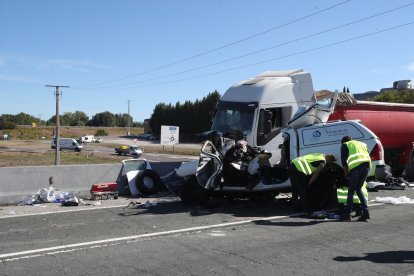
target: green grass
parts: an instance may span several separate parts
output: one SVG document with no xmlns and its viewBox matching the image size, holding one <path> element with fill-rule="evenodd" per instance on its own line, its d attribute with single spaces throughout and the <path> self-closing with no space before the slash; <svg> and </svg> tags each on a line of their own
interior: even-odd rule
<svg viewBox="0 0 414 276">
<path fill-rule="evenodd" d="M 52 151 L 44 153 L 22 152 L 2 152 L 0 156 L 0 167 L 32 166 L 55 165 L 55 153 Z M 61 165 L 91 164 L 118 163 L 122 159 L 117 156 L 88 154 L 72 152 L 66 152 L 64 151 L 60 153 Z"/>
<path fill-rule="evenodd" d="M 54 134 L 55 126 L 38 126 L 34 127 L 28 126 L 19 126 L 15 129 L 11 130 L 0 130 L 0 134 L 5 133 L 9 133 L 9 139 L 26 140 L 40 140 L 43 136 L 46 139 L 51 139 Z M 70 138 L 78 138 L 85 135 L 94 135 L 100 129 L 105 131 L 110 136 L 116 136 L 125 135 L 127 131 L 127 128 L 109 127 L 78 127 L 60 126 L 60 136 Z M 136 135 L 144 133 L 142 128 L 131 128 L 131 135 Z"/>
</svg>

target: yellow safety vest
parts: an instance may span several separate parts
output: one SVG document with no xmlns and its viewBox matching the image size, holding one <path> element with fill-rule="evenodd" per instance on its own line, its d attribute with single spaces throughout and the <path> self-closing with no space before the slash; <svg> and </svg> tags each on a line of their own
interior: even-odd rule
<svg viewBox="0 0 414 276">
<path fill-rule="evenodd" d="M 297 170 L 305 174 L 306 175 L 310 175 L 316 171 L 317 167 L 312 166 L 311 162 L 320 161 L 325 161 L 325 157 L 324 154 L 318 153 L 312 153 L 314 154 L 310 154 L 300 157 L 298 157 L 292 160 L 292 162 L 295 166 Z"/>
<path fill-rule="evenodd" d="M 346 186 L 339 188 L 337 188 L 337 195 L 338 203 L 341 204 L 345 204 L 347 203 L 348 187 L 344 187 Z M 368 195 L 367 184 L 366 181 L 362 187 L 362 191 L 365 198 L 368 203 Z M 361 203 L 355 191 L 353 198 L 353 203 Z"/>
<path fill-rule="evenodd" d="M 365 162 L 369 162 L 371 168 L 371 159 L 369 154 L 368 149 L 366 144 L 362 142 L 354 140 L 352 140 L 345 143 L 348 149 L 348 157 L 347 162 L 349 170 L 351 170 L 361 164 Z"/>
</svg>

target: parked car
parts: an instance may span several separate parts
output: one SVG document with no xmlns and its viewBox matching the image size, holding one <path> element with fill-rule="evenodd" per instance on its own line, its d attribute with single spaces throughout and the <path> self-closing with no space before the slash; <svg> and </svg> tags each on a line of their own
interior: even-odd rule
<svg viewBox="0 0 414 276">
<path fill-rule="evenodd" d="M 86 135 L 84 136 L 83 136 L 80 138 L 83 144 L 84 143 L 91 143 L 95 142 L 96 138 L 92 135 Z"/>
<path fill-rule="evenodd" d="M 152 135 L 150 134 L 140 134 L 136 136 L 138 137 L 136 138 L 141 139 L 147 139 Z"/>
<path fill-rule="evenodd" d="M 161 139 L 157 136 L 152 135 L 147 138 L 149 140 L 157 140 Z"/>
<path fill-rule="evenodd" d="M 103 138 L 99 137 L 95 137 L 95 138 L 94 142 L 97 143 L 102 143 L 103 142 Z"/>
</svg>

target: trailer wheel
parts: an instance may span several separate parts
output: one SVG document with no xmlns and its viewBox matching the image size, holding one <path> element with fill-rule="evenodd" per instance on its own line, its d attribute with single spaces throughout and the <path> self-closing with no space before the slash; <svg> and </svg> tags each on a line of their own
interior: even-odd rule
<svg viewBox="0 0 414 276">
<path fill-rule="evenodd" d="M 146 169 L 142 171 L 141 171 L 136 178 L 136 186 L 139 191 L 140 192 L 145 195 L 149 195 L 156 194 L 159 189 L 160 184 L 161 186 L 161 182 L 160 178 L 156 172 L 152 170 Z"/>
<path fill-rule="evenodd" d="M 192 176 L 186 180 L 183 184 L 179 193 L 180 198 L 182 202 L 186 205 L 195 206 L 202 206 L 206 205 L 209 198 L 209 195 L 207 190 L 200 186 L 195 176 Z"/>
<path fill-rule="evenodd" d="M 406 179 L 410 182 L 414 181 L 414 151 L 411 156 L 410 162 L 405 166 L 405 173 Z"/>
</svg>

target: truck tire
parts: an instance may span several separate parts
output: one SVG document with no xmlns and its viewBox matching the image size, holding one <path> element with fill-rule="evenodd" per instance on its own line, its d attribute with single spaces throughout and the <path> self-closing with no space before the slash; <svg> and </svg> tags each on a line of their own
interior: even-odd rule
<svg viewBox="0 0 414 276">
<path fill-rule="evenodd" d="M 206 205 L 209 198 L 209 195 L 207 190 L 200 186 L 195 176 L 191 176 L 184 182 L 179 193 L 180 198 L 182 202 L 186 205 L 195 206 L 202 206 Z"/>
<path fill-rule="evenodd" d="M 411 157 L 410 161 L 405 167 L 405 174 L 406 180 L 408 180 L 410 182 L 414 181 L 414 151 L 411 155 Z"/>
<path fill-rule="evenodd" d="M 136 178 L 136 186 L 139 192 L 140 192 L 144 195 L 151 195 L 155 194 L 159 191 L 161 183 L 160 177 L 158 175 L 155 171 L 147 169 L 145 169 L 138 174 Z"/>
</svg>

